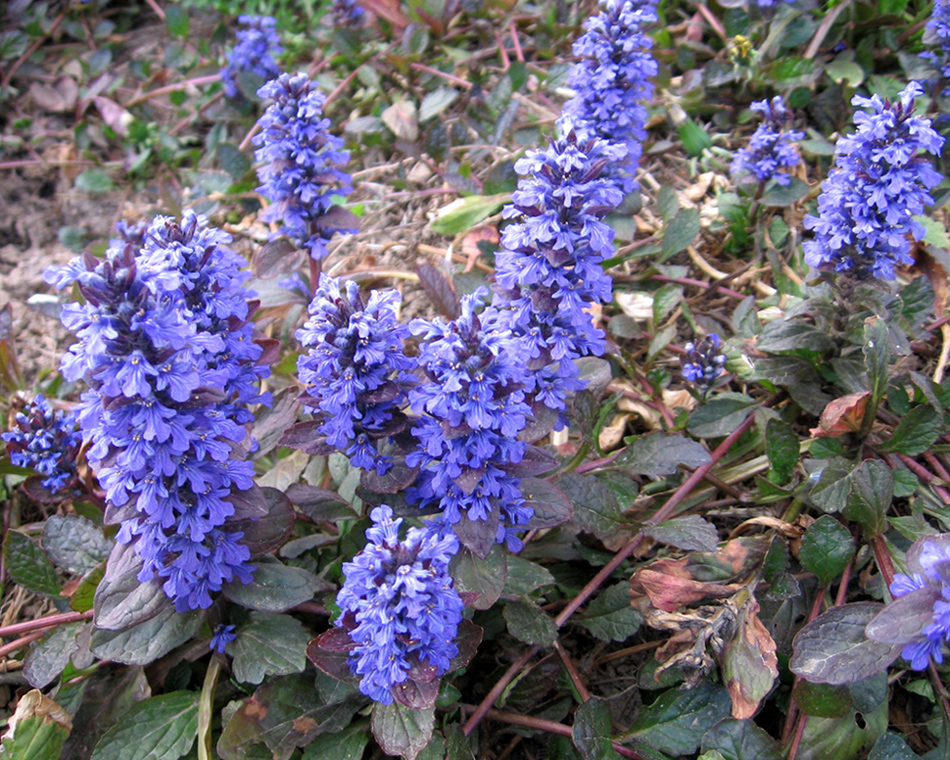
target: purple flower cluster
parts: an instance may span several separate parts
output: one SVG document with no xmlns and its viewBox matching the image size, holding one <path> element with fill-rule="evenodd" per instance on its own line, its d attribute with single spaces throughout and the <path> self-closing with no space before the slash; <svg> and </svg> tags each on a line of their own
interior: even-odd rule
<svg viewBox="0 0 950 760">
<path fill-rule="evenodd" d="M 950 80 L 950 0 L 935 0 L 931 17 L 927 24 L 928 34 L 934 36 L 941 49 L 936 53 L 929 51 L 921 53 L 921 57 L 928 59 L 940 70 L 945 86 Z M 950 91 L 950 87 L 945 87 L 942 94 L 946 96 Z"/>
<path fill-rule="evenodd" d="M 235 631 L 236 625 L 227 625 L 219 624 L 214 627 L 212 637 L 209 643 L 209 648 L 221 654 L 224 653 L 228 644 L 237 638 Z"/>
<path fill-rule="evenodd" d="M 349 153 L 343 149 L 343 140 L 328 133 L 330 122 L 321 113 L 326 97 L 313 86 L 306 73 L 285 73 L 261 87 L 257 94 L 262 98 L 273 100 L 259 120 L 260 134 L 254 136 L 255 156 L 260 165 L 258 175 L 262 183 L 257 191 L 273 203 L 261 217 L 264 221 L 282 223 L 282 230 L 295 244 L 309 249 L 311 257 L 316 260 L 326 257 L 328 240 L 337 232 L 355 232 L 349 214 L 334 202 L 334 196 L 346 196 L 351 192 L 350 177 L 336 167 L 349 161 Z"/>
<path fill-rule="evenodd" d="M 682 371 L 683 377 L 694 384 L 698 390 L 704 393 L 711 389 L 715 380 L 722 372 L 727 357 L 721 351 L 721 340 L 717 333 L 711 333 L 698 341 L 687 343 L 684 348 L 686 353 L 682 360 L 683 364 Z"/>
<path fill-rule="evenodd" d="M 791 178 L 780 170 L 794 168 L 802 161 L 793 143 L 804 138 L 804 132 L 786 129 L 793 117 L 779 95 L 770 100 L 754 101 L 750 109 L 760 113 L 765 117 L 750 139 L 748 146 L 737 151 L 730 168 L 733 175 L 748 173 L 754 175 L 760 184 L 774 178 L 779 185 L 788 185 Z"/>
<path fill-rule="evenodd" d="M 274 57 L 283 53 L 280 37 L 276 30 L 276 21 L 273 17 L 240 15 L 237 22 L 247 27 L 236 32 L 237 43 L 227 55 L 227 63 L 221 71 L 221 76 L 226 96 L 233 100 L 240 100 L 242 96 L 239 86 L 239 77 L 242 72 L 249 72 L 257 75 L 267 82 L 280 74 L 280 69 Z"/>
<path fill-rule="evenodd" d="M 623 145 L 580 134 L 564 119 L 564 136 L 552 141 L 547 149 L 530 151 L 514 165 L 521 177 L 511 205 L 504 207 L 504 217 L 518 220 L 504 229 L 501 249 L 496 257 L 496 278 L 499 288 L 496 304 L 509 302 L 511 330 L 521 341 L 520 355 L 527 360 L 526 393 L 552 409 L 563 412 L 567 393 L 583 389 L 573 358 L 604 353 L 603 332 L 595 328 L 587 311 L 596 302 L 609 302 L 612 297 L 612 282 L 600 263 L 613 252 L 613 230 L 602 219 L 623 200 L 623 193 L 607 173 L 607 167 L 623 160 L 627 152 Z"/>
<path fill-rule="evenodd" d="M 424 335 L 425 342 L 420 346 L 419 365 L 429 381 L 409 391 L 410 407 L 420 416 L 412 432 L 421 445 L 407 456 L 407 465 L 421 468 L 417 480 L 407 492 L 407 499 L 423 508 L 436 506 L 442 511 L 438 521 L 444 530 L 454 530 L 463 544 L 484 557 L 495 542 L 504 543 L 514 552 L 523 545 L 515 532 L 529 521 L 533 513 L 523 502 L 519 478 L 510 475 L 504 467 L 521 462 L 527 445 L 515 438 L 524 427 L 530 411 L 524 399 L 525 367 L 520 342 L 498 326 L 498 312 L 490 307 L 477 315 L 478 304 L 489 295 L 484 288 L 462 299 L 460 316 L 452 322 L 416 320 L 410 325 L 414 333 Z"/>
<path fill-rule="evenodd" d="M 332 8 L 333 18 L 334 25 L 338 27 L 347 27 L 352 28 L 359 27 L 363 22 L 365 14 L 364 8 L 355 0 L 334 0 Z"/>
<path fill-rule="evenodd" d="M 6 448 L 12 465 L 34 469 L 44 476 L 41 482 L 44 488 L 51 492 L 67 487 L 77 477 L 76 460 L 82 441 L 81 434 L 76 430 L 77 424 L 76 414 L 56 411 L 42 395 L 37 395 L 25 410 L 17 413 L 15 418 L 16 428 L 0 436 L 7 444 Z"/>
<path fill-rule="evenodd" d="M 645 126 L 647 112 L 642 103 L 652 96 L 653 86 L 649 78 L 657 74 L 657 64 L 651 53 L 652 41 L 642 30 L 657 21 L 655 2 L 630 0 L 602 0 L 600 13 L 590 18 L 585 24 L 585 33 L 574 43 L 573 52 L 581 59 L 573 68 L 569 81 L 576 94 L 564 107 L 564 113 L 583 137 L 590 136 L 622 144 L 628 149 L 626 155 L 618 157 L 608 168 L 617 178 L 625 192 L 631 192 L 638 187 L 634 178 L 642 151 L 640 142 L 646 137 Z"/>
<path fill-rule="evenodd" d="M 46 279 L 61 288 L 76 283 L 86 302 L 63 308 L 63 322 L 79 339 L 63 358 L 62 372 L 69 381 L 84 379 L 90 387 L 83 395 L 78 419 L 90 446 L 87 455 L 108 498 L 107 521 L 122 523 L 116 540 L 132 544 L 144 563 L 138 580 L 164 579 L 164 591 L 180 611 L 211 606 L 211 594 L 234 578 L 250 581 L 249 550 L 239 542 L 243 533 L 226 531 L 225 522 L 236 510 L 228 499 L 233 491 L 252 487 L 253 465 L 242 457 L 250 442 L 244 426 L 254 419 L 246 404 L 269 401 L 269 395 L 259 396 L 258 383 L 269 371 L 256 363 L 263 351 L 252 339 L 248 299 L 253 294 L 245 288 L 244 260 L 227 248 L 231 236 L 206 225 L 206 220 L 187 211 L 180 224 L 172 217 L 157 217 L 142 237 L 134 233 L 112 242 L 103 261 L 85 253 L 63 268 L 47 270 Z"/>
<path fill-rule="evenodd" d="M 895 598 L 905 597 L 916 592 L 928 606 L 932 605 L 932 622 L 926 625 L 918 636 L 903 646 L 902 657 L 910 662 L 913 669 L 926 670 L 931 656 L 938 663 L 944 662 L 943 642 L 950 643 L 950 547 L 944 542 L 925 541 L 914 563 L 923 572 L 914 572 L 910 575 L 896 573 L 889 589 Z"/>
<path fill-rule="evenodd" d="M 852 104 L 872 109 L 871 113 L 858 111 L 855 116 L 856 132 L 839 140 L 836 149 L 836 169 L 823 184 L 818 201 L 819 216 L 806 215 L 805 226 L 815 232 L 814 240 L 804 242 L 805 262 L 817 268 L 850 273 L 857 279 L 895 279 L 895 267 L 911 263 L 909 238 L 921 240 L 926 230 L 912 218 L 922 213 L 925 206 L 934 203 L 929 190 L 941 182 L 942 176 L 921 153 L 939 154 L 944 141 L 931 127 L 930 120 L 915 115 L 914 100 L 923 90 L 913 81 L 901 93 L 897 102 L 884 101 L 877 95 L 870 98 L 854 96 Z"/>
<path fill-rule="evenodd" d="M 415 362 L 405 356 L 401 342 L 408 336 L 408 329 L 398 324 L 395 309 L 400 295 L 394 291 L 383 292 L 373 291 L 366 302 L 360 294 L 358 284 L 353 281 L 342 282 L 322 273 L 319 287 L 309 306 L 310 318 L 295 335 L 308 352 L 298 358 L 298 379 L 307 386 L 304 402 L 312 413 L 321 415 L 323 422 L 318 429 L 331 447 L 345 451 L 354 466 L 384 474 L 392 464 L 391 457 L 379 455 L 376 440 L 399 432 L 406 419 L 397 409 L 405 397 L 404 386 L 413 379 L 407 372 L 415 367 Z"/>
<path fill-rule="evenodd" d="M 367 544 L 352 562 L 343 563 L 345 581 L 335 600 L 343 612 L 336 625 L 347 627 L 356 646 L 351 650 L 350 669 L 361 677 L 360 690 L 375 701 L 390 705 L 398 687 L 410 678 L 410 672 L 434 668 L 436 677 L 448 671 L 452 659 L 459 651 L 455 641 L 462 616 L 463 604 L 454 586 L 447 566 L 459 548 L 455 536 L 440 536 L 428 529 L 410 528 L 404 540 L 399 539 L 400 519 L 393 519 L 391 509 L 384 505 L 375 508 L 370 515 L 375 524 L 366 531 Z"/>
</svg>

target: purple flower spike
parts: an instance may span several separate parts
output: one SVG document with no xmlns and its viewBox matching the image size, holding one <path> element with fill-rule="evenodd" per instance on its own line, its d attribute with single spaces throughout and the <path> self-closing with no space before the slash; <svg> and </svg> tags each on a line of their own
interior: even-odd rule
<svg viewBox="0 0 950 760">
<path fill-rule="evenodd" d="M 765 100 L 753 102 L 750 109 L 763 114 L 764 120 L 751 137 L 748 146 L 737 151 L 730 168 L 733 175 L 752 174 L 761 184 L 774 178 L 779 185 L 788 185 L 792 179 L 781 169 L 792 169 L 802 161 L 793 143 L 805 138 L 804 132 L 786 129 L 793 118 L 785 106 L 780 96 L 776 96 L 771 101 Z"/>
<path fill-rule="evenodd" d="M 806 215 L 805 227 L 815 232 L 814 239 L 803 244 L 806 262 L 814 267 L 835 272 L 848 272 L 857 279 L 895 279 L 897 267 L 912 263 L 910 240 L 920 241 L 925 233 L 924 227 L 912 219 L 935 201 L 928 191 L 941 182 L 942 176 L 921 153 L 939 154 L 945 140 L 932 129 L 930 120 L 915 115 L 915 97 L 923 93 L 919 84 L 911 82 L 893 103 L 876 96 L 869 98 L 855 95 L 853 105 L 871 109 L 871 113 L 860 111 L 855 114 L 856 132 L 839 140 L 835 152 L 836 169 L 823 184 L 818 201 L 819 216 Z"/>
<path fill-rule="evenodd" d="M 42 395 L 37 395 L 25 410 L 16 414 L 16 428 L 0 436 L 7 444 L 6 448 L 12 465 L 34 469 L 42 475 L 41 485 L 50 492 L 55 492 L 66 487 L 77 478 L 76 461 L 82 442 L 81 434 L 76 430 L 77 423 L 76 414 L 55 410 Z"/>
<path fill-rule="evenodd" d="M 697 389 L 704 394 L 712 388 L 715 380 L 723 371 L 723 367 L 727 358 L 721 351 L 721 339 L 717 334 L 712 333 L 697 342 L 687 343 L 684 348 L 686 353 L 682 360 L 683 364 L 682 371 L 683 377 L 694 384 Z"/>
<path fill-rule="evenodd" d="M 211 595 L 232 579 L 250 581 L 249 549 L 239 542 L 243 533 L 226 531 L 224 522 L 235 512 L 229 494 L 252 487 L 253 465 L 242 457 L 247 446 L 252 446 L 244 426 L 254 419 L 246 404 L 269 401 L 269 394 L 259 394 L 258 383 L 270 370 L 258 364 L 263 349 L 253 341 L 248 302 L 253 293 L 245 288 L 244 260 L 227 248 L 231 236 L 208 226 L 205 219 L 187 211 L 180 223 L 169 217 L 157 217 L 143 235 L 133 228 L 119 228 L 123 238 L 112 242 L 103 261 L 85 253 L 63 268 L 48 270 L 45 278 L 61 287 L 76 283 L 86 302 L 63 308 L 63 323 L 80 338 L 62 360 L 63 375 L 72 382 L 83 378 L 91 387 L 83 394 L 78 416 L 88 448 L 87 456 L 107 497 L 106 523 L 122 522 L 116 540 L 132 545 L 144 563 L 138 579 L 143 583 L 158 578 L 179 611 L 210 607 Z"/>
<path fill-rule="evenodd" d="M 336 233 L 355 233 L 354 216 L 335 203 L 333 196 L 347 196 L 352 190 L 350 176 L 336 168 L 349 162 L 349 153 L 343 149 L 343 140 L 329 133 L 330 121 L 323 117 L 322 108 L 326 99 L 313 85 L 305 73 L 292 74 L 285 73 L 261 87 L 257 95 L 273 101 L 258 121 L 261 132 L 252 139 L 258 147 L 254 154 L 260 165 L 258 175 L 262 183 L 256 190 L 273 203 L 260 217 L 265 221 L 282 223 L 281 233 L 287 235 L 295 245 L 308 248 L 313 259 L 318 260 L 326 257 L 328 240 Z"/>
<path fill-rule="evenodd" d="M 447 566 L 459 548 L 453 535 L 440 536 L 430 530 L 410 527 L 404 540 L 399 538 L 400 519 L 393 519 L 391 508 L 382 504 L 371 512 L 373 526 L 366 530 L 367 545 L 353 560 L 343 564 L 345 580 L 336 600 L 343 613 L 336 624 L 347 628 L 356 646 L 351 650 L 349 664 L 354 674 L 361 676 L 360 691 L 381 704 L 392 704 L 394 690 L 410 679 L 410 671 L 426 667 L 424 661 L 440 676 L 448 670 L 452 659 L 460 652 L 455 642 L 462 617 L 463 603 L 453 585 Z"/>
<path fill-rule="evenodd" d="M 240 72 L 249 72 L 257 75 L 267 82 L 280 74 L 280 68 L 274 58 L 283 52 L 280 37 L 276 30 L 276 20 L 268 16 L 260 16 L 240 15 L 237 22 L 247 27 L 236 32 L 237 43 L 227 55 L 227 64 L 220 72 L 226 96 L 233 100 L 239 100 L 243 97 L 238 85 Z"/>
<path fill-rule="evenodd" d="M 377 453 L 376 441 L 400 431 L 406 419 L 397 409 L 405 398 L 404 387 L 414 380 L 407 372 L 415 367 L 415 362 L 404 355 L 402 343 L 409 333 L 407 328 L 398 324 L 395 309 L 400 297 L 396 291 L 372 292 L 365 302 L 355 281 L 341 282 L 322 273 L 319 287 L 309 307 L 310 319 L 295 335 L 308 352 L 298 358 L 298 377 L 307 387 L 305 401 L 309 411 L 322 417 L 323 422 L 319 429 L 327 444 L 346 453 L 354 466 L 382 475 L 391 467 L 392 459 Z"/>
</svg>

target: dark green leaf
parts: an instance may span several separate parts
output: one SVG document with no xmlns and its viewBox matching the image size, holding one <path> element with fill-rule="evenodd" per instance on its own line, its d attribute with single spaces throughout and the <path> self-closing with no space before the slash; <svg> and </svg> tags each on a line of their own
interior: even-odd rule
<svg viewBox="0 0 950 760">
<path fill-rule="evenodd" d="M 619 546 L 629 540 L 633 533 L 631 524 L 624 516 L 615 492 L 595 476 L 570 474 L 557 479 L 556 484 L 567 494 L 574 504 L 574 523 L 581 529 L 591 533 L 609 546 Z"/>
<path fill-rule="evenodd" d="M 475 598 L 467 600 L 467 604 L 476 609 L 489 609 L 497 600 L 504 588 L 507 574 L 506 555 L 499 545 L 495 545 L 485 560 L 466 549 L 462 549 L 451 562 L 450 573 L 455 580 L 455 588 L 459 593 L 476 594 Z"/>
<path fill-rule="evenodd" d="M 881 535 L 887 528 L 886 513 L 890 507 L 894 494 L 894 478 L 890 467 L 880 460 L 865 460 L 852 474 L 852 482 L 844 515 L 849 519 L 860 523 L 869 536 Z"/>
<path fill-rule="evenodd" d="M 824 515 L 808 527 L 802 540 L 799 559 L 806 570 L 815 574 L 821 587 L 826 589 L 835 578 L 839 576 L 854 556 L 854 542 L 851 533 L 832 516 Z"/>
<path fill-rule="evenodd" d="M 784 483 L 789 479 L 794 467 L 798 462 L 800 451 L 800 445 L 798 437 L 789 425 L 782 420 L 772 418 L 766 425 L 766 452 L 771 468 L 770 478 L 779 484 Z"/>
<path fill-rule="evenodd" d="M 816 81 L 822 75 L 822 67 L 817 61 L 807 58 L 781 57 L 765 67 L 762 73 L 764 81 L 783 91 L 789 90 L 796 87 L 805 87 Z"/>
<path fill-rule="evenodd" d="M 911 750 L 903 738 L 893 733 L 885 733 L 876 741 L 868 757 L 868 760 L 917 760 L 919 756 Z"/>
<path fill-rule="evenodd" d="M 620 755 L 613 747 L 611 742 L 612 724 L 611 712 L 608 703 L 604 700 L 596 697 L 592 697 L 577 708 L 572 729 L 572 738 L 575 746 L 585 760 L 619 760 Z"/>
<path fill-rule="evenodd" d="M 818 481 L 812 489 L 809 495 L 812 502 L 818 507 L 827 513 L 836 513 L 846 508 L 851 489 L 854 463 L 842 457 L 834 457 L 828 463 L 822 472 Z"/>
<path fill-rule="evenodd" d="M 355 712 L 367 703 L 367 699 L 359 694 L 347 696 L 339 702 L 325 703 L 314 686 L 312 676 L 301 674 L 271 678 L 240 706 L 225 726 L 217 745 L 217 751 L 222 760 L 243 760 L 261 755 L 251 753 L 255 744 L 265 743 L 270 752 L 262 755 L 270 760 L 288 760 L 296 747 L 308 746 L 319 736 L 338 732 L 349 724 Z"/>
<path fill-rule="evenodd" d="M 56 565 L 68 572 L 79 575 L 85 575 L 108 557 L 113 544 L 91 520 L 78 515 L 52 515 L 47 520 L 44 528 L 42 542 L 45 551 Z"/>
<path fill-rule="evenodd" d="M 676 307 L 683 299 L 684 288 L 679 285 L 667 284 L 662 286 L 654 293 L 653 308 L 653 316 L 655 324 L 662 324 L 665 319 Z"/>
<path fill-rule="evenodd" d="M 890 352 L 890 339 L 887 325 L 884 319 L 874 316 L 865 321 L 863 346 L 864 364 L 871 383 L 872 405 L 876 406 L 886 393 L 889 379 Z"/>
<path fill-rule="evenodd" d="M 892 436 L 877 449 L 886 452 L 892 452 L 909 456 L 916 456 L 929 450 L 933 444 L 943 431 L 940 419 L 931 406 L 927 405 L 921 405 L 913 408 L 907 415 L 902 417 Z"/>
<path fill-rule="evenodd" d="M 680 434 L 657 432 L 639 437 L 623 454 L 616 463 L 628 473 L 646 475 L 652 477 L 661 477 L 675 474 L 681 464 L 693 469 L 706 464 L 711 460 L 709 454 L 703 445 Z"/>
<path fill-rule="evenodd" d="M 657 208 L 665 222 L 669 222 L 675 215 L 680 210 L 680 206 L 676 192 L 672 187 L 666 186 L 662 186 L 657 195 Z"/>
<path fill-rule="evenodd" d="M 215 152 L 215 157 L 221 169 L 228 173 L 235 182 L 241 180 L 251 167 L 250 159 L 235 145 L 223 142 L 216 145 Z"/>
<path fill-rule="evenodd" d="M 645 529 L 644 534 L 662 543 L 681 549 L 689 551 L 702 551 L 711 552 L 716 550 L 719 538 L 716 527 L 698 515 L 690 515 L 679 518 L 675 518 Z"/>
<path fill-rule="evenodd" d="M 708 752 L 716 749 L 725 760 L 782 760 L 783 755 L 774 739 L 750 719 L 739 719 L 727 718 L 718 723 L 702 737 L 702 752 Z"/>
<path fill-rule="evenodd" d="M 100 194 L 112 191 L 115 187 L 114 183 L 107 173 L 100 169 L 88 169 L 77 176 L 75 182 L 76 189 L 93 194 Z"/>
<path fill-rule="evenodd" d="M 793 691 L 793 698 L 801 710 L 807 715 L 821 717 L 840 717 L 846 714 L 852 709 L 853 701 L 849 689 L 843 685 L 837 685 L 814 683 L 804 679 L 799 679 L 795 684 Z"/>
<path fill-rule="evenodd" d="M 178 691 L 139 701 L 101 738 L 90 760 L 175 760 L 190 751 L 196 737 L 198 721 L 198 692 Z"/>
<path fill-rule="evenodd" d="M 793 177 L 788 185 L 784 185 L 776 184 L 770 189 L 762 195 L 759 202 L 763 205 L 769 207 L 784 207 L 792 205 L 803 199 L 808 193 L 810 188 L 807 183 L 800 179 Z"/>
<path fill-rule="evenodd" d="M 509 633 L 519 640 L 525 643 L 539 646 L 550 647 L 553 643 L 557 635 L 557 627 L 552 618 L 537 605 L 529 600 L 507 601 L 503 611 L 503 615 L 508 625 Z"/>
<path fill-rule="evenodd" d="M 767 324 L 757 338 L 756 348 L 764 353 L 781 355 L 788 354 L 796 355 L 815 363 L 835 350 L 835 343 L 828 334 L 809 324 L 781 319 L 777 319 Z"/>
<path fill-rule="evenodd" d="M 16 530 L 9 530 L 4 541 L 3 548 L 7 571 L 14 582 L 30 591 L 48 596 L 56 596 L 60 594 L 61 586 L 53 565 L 37 544 L 28 535 Z"/>
<path fill-rule="evenodd" d="M 369 728 L 368 721 L 363 720 L 355 722 L 338 733 L 330 734 L 323 737 L 307 746 L 301 760 L 361 760 L 369 740 Z"/>
<path fill-rule="evenodd" d="M 545 567 L 516 555 L 512 555 L 507 558 L 507 576 L 504 593 L 509 595 L 518 596 L 529 593 L 543 586 L 554 584 L 556 579 Z"/>
<path fill-rule="evenodd" d="M 287 675 L 302 672 L 306 664 L 306 649 L 311 637 L 300 621 L 288 615 L 254 611 L 250 613 L 248 621 L 237 630 L 237 638 L 229 645 L 228 649 L 233 658 L 233 672 L 238 681 L 260 684 L 265 675 Z"/>
<path fill-rule="evenodd" d="M 701 155 L 704 150 L 712 146 L 712 139 L 707 130 L 699 125 L 689 117 L 681 125 L 676 128 L 683 144 L 683 148 L 690 157 L 697 157 Z"/>
<path fill-rule="evenodd" d="M 661 251 L 661 260 L 664 260 L 684 250 L 693 243 L 700 231 L 700 217 L 698 208 L 680 209 L 668 223 L 664 232 Z"/>
<path fill-rule="evenodd" d="M 643 741 L 660 751 L 675 757 L 690 755 L 697 750 L 705 733 L 720 720 L 727 717 L 730 713 L 731 701 L 726 689 L 703 680 L 697 687 L 685 691 L 669 690 L 660 695 L 652 705 L 644 708 L 626 736 Z"/>
<path fill-rule="evenodd" d="M 899 655 L 902 645 L 889 645 L 873 641 L 866 636 L 865 629 L 868 623 L 883 609 L 883 605 L 871 602 L 858 602 L 832 608 L 804 627 L 796 636 L 793 643 L 794 652 L 788 666 L 795 674 L 815 683 L 846 684 L 863 680 L 884 671 Z"/>
<path fill-rule="evenodd" d="M 150 619 L 167 609 L 169 601 L 160 583 L 154 580 L 142 584 L 137 577 L 142 568 L 142 559 L 134 550 L 132 544 L 115 544 L 107 563 L 105 576 L 96 591 L 94 620 L 98 629 L 121 630 Z"/>
<path fill-rule="evenodd" d="M 690 415 L 687 429 L 694 435 L 701 438 L 715 438 L 725 436 L 729 434 L 739 427 L 748 415 L 752 413 L 757 405 L 755 400 L 744 394 L 725 392 L 717 395 L 708 402 L 696 408 Z"/>
<path fill-rule="evenodd" d="M 54 681 L 62 672 L 79 646 L 76 637 L 86 624 L 80 622 L 57 626 L 27 654 L 24 663 L 23 673 L 30 685 L 36 688 L 43 688 Z"/>
<path fill-rule="evenodd" d="M 101 659 L 113 660 L 127 664 L 142 665 L 150 663 L 191 638 L 199 630 L 204 613 L 198 612 L 177 613 L 170 601 L 166 606 L 154 617 L 121 630 L 110 630 L 95 628 L 93 632 L 91 649 L 94 654 Z"/>
<path fill-rule="evenodd" d="M 299 567 L 286 566 L 275 559 L 265 562 L 263 557 L 258 562 L 251 583 L 243 584 L 236 580 L 223 586 L 223 593 L 228 599 L 249 609 L 270 612 L 283 612 L 305 601 L 310 601 L 317 592 L 326 591 L 333 588 L 328 582 Z"/>
<path fill-rule="evenodd" d="M 15 731 L 11 727 L 4 736 L 0 748 L 0 760 L 59 760 L 62 748 L 73 727 L 71 716 L 58 704 L 44 695 L 38 689 L 29 691 L 19 699 L 15 713 L 11 721 L 11 725 L 15 723 Z"/>
<path fill-rule="evenodd" d="M 839 718 L 827 718 L 811 717 L 806 721 L 800 746 L 801 757 L 824 758 L 834 758 L 834 760 L 854 760 L 865 757 L 865 753 L 886 730 L 888 722 L 887 703 L 882 703 L 879 708 L 869 713 L 853 710 Z"/>
<path fill-rule="evenodd" d="M 636 632 L 644 620 L 640 612 L 632 608 L 630 602 L 630 585 L 625 581 L 609 587 L 600 593 L 595 600 L 588 605 L 583 614 L 575 617 L 575 621 L 586 628 L 600 641 L 624 641 Z"/>
<path fill-rule="evenodd" d="M 172 36 L 176 36 L 182 39 L 186 39 L 189 31 L 189 21 L 187 13 L 181 5 L 170 4 L 165 10 L 166 18 L 165 16 L 166 27 Z"/>
<path fill-rule="evenodd" d="M 413 760 L 430 741 L 434 725 L 434 708 L 419 710 L 408 708 L 395 701 L 389 705 L 383 705 L 378 703 L 374 706 L 371 723 L 373 733 L 381 748 L 388 754 L 401 756 L 409 760 Z"/>
</svg>

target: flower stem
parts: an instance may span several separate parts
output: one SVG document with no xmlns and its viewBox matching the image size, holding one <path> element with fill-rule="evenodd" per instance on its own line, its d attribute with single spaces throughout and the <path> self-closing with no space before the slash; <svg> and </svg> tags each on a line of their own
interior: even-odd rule
<svg viewBox="0 0 950 760">
<path fill-rule="evenodd" d="M 211 727 L 213 712 L 214 695 L 223 659 L 222 655 L 214 653 L 211 658 L 208 669 L 206 672 L 199 700 L 198 715 L 198 754 L 199 760 L 214 760 L 215 756 L 211 744 Z"/>
</svg>

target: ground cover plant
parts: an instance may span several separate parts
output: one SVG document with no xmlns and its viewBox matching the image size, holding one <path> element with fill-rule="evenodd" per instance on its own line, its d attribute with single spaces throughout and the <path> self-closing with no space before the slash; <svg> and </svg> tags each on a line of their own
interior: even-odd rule
<svg viewBox="0 0 950 760">
<path fill-rule="evenodd" d="M 433 0 L 245 3 L 131 3 L 14 1 L 5 6 L 0 34 L 0 381 L 4 414 L 0 575 L 0 758 L 299 760 L 359 758 L 700 758 L 710 760 L 945 757 L 950 750 L 950 416 L 946 133 L 950 86 L 950 5 L 894 0 L 508 2 Z"/>
</svg>

